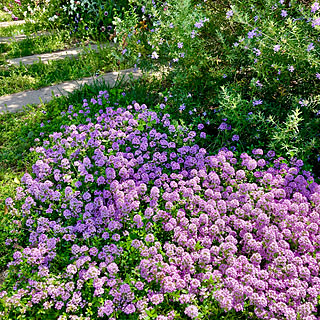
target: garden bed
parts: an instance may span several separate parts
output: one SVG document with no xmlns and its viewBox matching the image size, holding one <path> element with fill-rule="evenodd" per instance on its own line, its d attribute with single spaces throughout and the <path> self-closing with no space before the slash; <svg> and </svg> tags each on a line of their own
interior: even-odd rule
<svg viewBox="0 0 320 320">
<path fill-rule="evenodd" d="M 16 81 L 9 85 L 7 77 L 2 90 L 10 90 L 20 76 L 32 77 L 41 83 L 53 77 L 80 76 L 89 64 L 91 73 L 104 66 L 128 65 L 141 68 L 147 74 L 166 69 L 159 77 L 146 77 L 129 85 L 118 84 L 112 89 L 96 85 L 27 110 L 25 114 L 0 116 L 0 184 L 0 220 L 4 228 L 0 232 L 0 241 L 5 249 L 0 251 L 0 268 L 8 274 L 0 289 L 0 315 L 4 320 L 50 318 L 60 320 L 118 319 L 195 320 L 223 319 L 314 320 L 320 318 L 320 219 L 320 139 L 319 52 L 320 4 L 301 1 L 264 2 L 228 0 L 214 1 L 169 0 L 165 2 L 142 0 L 133 5 L 110 3 L 114 11 L 101 4 L 66 6 L 44 13 L 56 25 L 68 18 L 71 34 L 98 36 L 107 31 L 117 45 L 110 51 L 72 61 L 7 69 Z M 90 12 L 96 12 L 96 26 L 90 25 Z M 60 72 L 50 70 L 59 63 Z"/>
</svg>

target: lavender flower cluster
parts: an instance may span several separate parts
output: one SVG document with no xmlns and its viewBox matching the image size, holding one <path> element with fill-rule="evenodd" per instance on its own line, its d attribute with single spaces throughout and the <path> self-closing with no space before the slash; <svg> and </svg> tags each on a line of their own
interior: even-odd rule
<svg viewBox="0 0 320 320">
<path fill-rule="evenodd" d="M 245 311 L 247 306 L 253 306 L 255 314 L 262 319 L 293 319 L 316 320 L 316 308 L 320 291 L 319 265 L 320 259 L 320 187 L 314 181 L 310 173 L 301 170 L 302 161 L 295 161 L 289 165 L 271 151 L 264 155 L 262 149 L 256 149 L 251 156 L 245 153 L 237 159 L 231 151 L 222 150 L 216 155 L 211 155 L 194 143 L 197 134 L 178 125 L 173 131 L 169 114 L 158 114 L 138 103 L 117 109 L 108 105 L 108 92 L 101 92 L 98 100 L 105 108 L 86 124 L 63 126 L 61 132 L 54 132 L 43 144 L 34 150 L 38 155 L 31 174 L 25 173 L 15 199 L 7 198 L 6 203 L 11 213 L 22 221 L 16 227 L 16 232 L 28 230 L 30 244 L 16 251 L 9 265 L 9 277 L 0 292 L 0 315 L 5 316 L 14 310 L 28 315 L 33 309 L 53 310 L 59 314 L 58 320 L 77 319 L 117 318 L 120 314 L 135 315 L 135 319 L 201 319 L 205 314 L 205 305 L 217 301 L 224 310 Z M 81 113 L 90 114 L 90 103 L 85 103 Z"/>
</svg>

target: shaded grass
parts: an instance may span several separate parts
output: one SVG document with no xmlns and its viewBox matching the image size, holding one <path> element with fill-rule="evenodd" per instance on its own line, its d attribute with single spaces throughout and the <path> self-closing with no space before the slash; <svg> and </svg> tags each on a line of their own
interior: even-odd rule
<svg viewBox="0 0 320 320">
<path fill-rule="evenodd" d="M 17 35 L 23 34 L 25 31 L 25 26 L 23 25 L 16 25 L 12 26 L 4 27 L 0 28 L 0 37 L 11 37 Z"/>
<path fill-rule="evenodd" d="M 47 86 L 70 80 L 76 80 L 85 77 L 102 74 L 108 72 L 129 67 L 129 63 L 120 63 L 113 57 L 111 48 L 105 47 L 96 52 L 86 48 L 83 53 L 76 57 L 66 58 L 62 60 L 50 61 L 46 64 L 42 63 L 35 63 L 31 65 L 26 65 L 3 67 L 0 70 L 0 96 L 11 94 L 27 90 L 35 90 Z"/>
<path fill-rule="evenodd" d="M 36 35 L 28 36 L 27 38 L 20 41 L 13 41 L 9 43 L 0 43 L 0 53 L 4 58 L 8 59 L 22 57 L 37 54 L 47 53 L 60 50 L 64 50 L 74 46 L 80 42 L 75 38 L 71 38 L 68 31 L 57 31 L 51 34 L 46 34 L 38 36 Z"/>
<path fill-rule="evenodd" d="M 12 19 L 11 15 L 6 12 L 5 12 L 1 10 L 0 11 L 0 22 L 11 21 L 12 21 Z"/>
</svg>

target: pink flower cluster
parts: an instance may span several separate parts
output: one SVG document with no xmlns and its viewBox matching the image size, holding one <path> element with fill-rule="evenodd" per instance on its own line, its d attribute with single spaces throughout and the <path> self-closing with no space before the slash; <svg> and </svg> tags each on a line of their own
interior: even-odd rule
<svg viewBox="0 0 320 320">
<path fill-rule="evenodd" d="M 63 126 L 64 131 L 52 134 L 42 147 L 36 147 L 35 151 L 40 155 L 33 167 L 33 175 L 25 174 L 15 200 L 7 199 L 11 214 L 24 217 L 21 227 L 29 230 L 30 246 L 16 252 L 10 265 L 11 272 L 18 275 L 7 282 L 7 291 L 0 292 L 9 310 L 25 307 L 26 313 L 35 308 L 52 308 L 71 315 L 85 314 L 90 320 L 99 317 L 115 317 L 121 313 L 134 315 L 141 320 L 154 309 L 158 310 L 157 320 L 174 319 L 179 311 L 179 317 L 198 318 L 205 312 L 203 307 L 215 300 L 225 310 L 245 311 L 247 306 L 253 306 L 255 314 L 262 319 L 294 319 L 315 320 L 320 289 L 319 267 L 320 259 L 320 188 L 309 173 L 301 170 L 301 160 L 289 165 L 281 159 L 272 160 L 275 153 L 269 152 L 264 157 L 262 149 L 254 150 L 252 156 L 245 153 L 238 159 L 228 149 L 211 156 L 194 142 L 194 135 L 190 138 L 188 129 L 182 128 L 169 132 L 170 114 L 160 115 L 136 103 L 125 108 L 115 109 L 109 106 L 86 124 Z M 108 95 L 103 91 L 99 96 L 107 100 Z M 96 314 L 91 318 L 89 310 Z"/>
</svg>

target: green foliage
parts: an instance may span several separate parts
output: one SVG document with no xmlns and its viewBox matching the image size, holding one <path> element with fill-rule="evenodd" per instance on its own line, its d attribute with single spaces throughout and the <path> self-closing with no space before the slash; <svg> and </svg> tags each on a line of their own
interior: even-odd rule
<svg viewBox="0 0 320 320">
<path fill-rule="evenodd" d="M 134 1 L 129 10 L 125 13 L 123 18 L 117 17 L 114 22 L 116 26 L 116 34 L 115 41 L 120 44 L 119 51 L 120 56 L 124 59 L 132 58 L 142 69 L 147 71 L 154 70 L 161 68 L 169 69 L 173 74 L 175 80 L 174 84 L 178 86 L 182 83 L 188 83 L 201 72 L 201 68 L 206 64 L 205 60 L 208 55 L 203 48 L 204 40 L 199 38 L 198 33 L 199 28 L 194 27 L 196 23 L 202 24 L 207 21 L 200 5 L 193 7 L 190 0 L 177 1 L 173 0 L 164 3 L 163 5 L 155 6 L 149 1 Z M 203 59 L 196 59 L 200 54 Z"/>
<path fill-rule="evenodd" d="M 0 22 L 11 21 L 12 19 L 11 15 L 8 13 L 0 10 Z"/>
<path fill-rule="evenodd" d="M 217 106 L 222 106 L 220 114 L 229 119 L 230 124 L 246 144 L 250 144 L 257 138 L 258 144 L 275 150 L 282 155 L 301 158 L 315 164 L 319 153 L 320 144 L 319 135 L 319 90 L 320 86 L 319 77 L 319 63 L 318 26 L 312 26 L 317 15 L 311 12 L 310 5 L 304 5 L 292 0 L 290 7 L 285 3 L 281 3 L 249 1 L 231 1 L 231 9 L 233 13 L 228 20 L 228 24 L 234 29 L 233 36 L 235 40 L 231 43 L 229 34 L 225 36 L 222 32 L 217 32 L 223 48 L 223 59 L 227 65 L 225 87 L 234 89 L 235 93 L 228 89 L 228 96 L 223 90 L 214 101 Z M 252 112 L 247 126 L 242 126 L 226 106 L 233 103 L 236 95 L 242 102 L 236 105 L 234 111 L 243 116 Z M 262 104 L 253 106 L 254 102 L 260 100 Z"/>
<path fill-rule="evenodd" d="M 30 32 L 40 30 L 55 30 L 68 28 L 72 34 L 74 34 L 79 38 L 90 38 L 102 40 L 107 39 L 112 32 L 112 21 L 115 12 L 120 15 L 123 9 L 127 7 L 127 0 L 110 0 L 112 1 L 96 0 L 92 1 L 86 0 L 74 1 L 76 0 L 21 0 L 19 3 L 12 0 L 6 0 L 5 6 L 17 17 L 26 20 L 26 27 Z"/>
<path fill-rule="evenodd" d="M 68 31 L 58 31 L 51 34 L 46 34 L 40 35 L 36 34 L 28 37 L 20 41 L 13 41 L 9 43 L 0 43 L 0 53 L 7 59 L 22 57 L 35 54 L 39 54 L 51 52 L 61 50 L 75 46 L 79 42 L 76 38 L 71 38 Z"/>
<path fill-rule="evenodd" d="M 272 148 L 280 155 L 288 157 L 298 157 L 314 167 L 313 172 L 320 173 L 318 162 L 320 151 L 319 127 L 320 53 L 318 38 L 317 12 L 312 12 L 310 2 L 291 1 L 290 6 L 286 2 L 258 1 L 179 1 L 173 1 L 157 2 L 153 6 L 150 1 L 133 1 L 131 9 L 126 12 L 123 19 L 115 18 L 116 40 L 120 45 L 120 59 L 131 59 L 146 71 L 155 70 L 166 70 L 165 85 L 169 90 L 172 97 L 167 103 L 177 118 L 192 124 L 206 123 L 206 129 L 212 140 L 210 146 L 215 151 L 225 146 L 241 152 L 255 147 Z M 229 129 L 219 130 L 220 125 L 225 122 Z M 198 21 L 203 21 L 203 27 L 195 28 Z M 234 134 L 240 136 L 240 141 L 233 141 Z M 196 37 L 191 36 L 192 30 L 196 30 Z"/>
<path fill-rule="evenodd" d="M 12 25 L 14 26 L 2 27 L 0 29 L 0 37 L 10 37 L 18 35 L 24 33 L 26 33 L 24 25 Z"/>
</svg>

